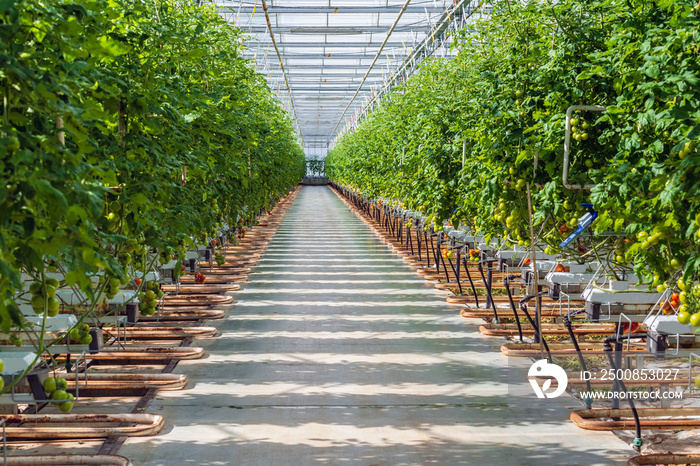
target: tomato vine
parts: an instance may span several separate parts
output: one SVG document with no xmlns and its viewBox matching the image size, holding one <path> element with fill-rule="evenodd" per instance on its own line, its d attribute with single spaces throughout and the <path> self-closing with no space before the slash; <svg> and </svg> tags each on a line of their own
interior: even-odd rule
<svg viewBox="0 0 700 466">
<path fill-rule="evenodd" d="M 523 245 L 531 244 L 525 189 L 531 187 L 537 242 L 555 252 L 585 211 L 578 203 L 591 202 L 601 215 L 593 225 L 594 233 L 610 235 L 604 240 L 591 238 L 587 244 L 575 243 L 564 251 L 570 257 L 583 260 L 598 255 L 613 268 L 627 268 L 654 285 L 684 275 L 685 282 L 699 278 L 700 193 L 698 139 L 700 135 L 700 35 L 700 6 L 694 1 L 659 0 L 644 2 L 573 0 L 557 2 L 526 2 L 514 8 L 509 1 L 494 1 L 492 14 L 457 33 L 454 43 L 459 52 L 454 60 L 435 59 L 425 63 L 409 81 L 396 88 L 356 131 L 343 137 L 328 156 L 325 167 L 331 179 L 372 197 L 387 198 L 434 219 L 438 226 L 447 221 L 472 228 L 489 238 L 498 237 Z M 603 105 L 604 112 L 575 111 L 573 117 L 569 183 L 595 185 L 591 190 L 566 190 L 562 181 L 566 110 L 570 105 Z"/>
<path fill-rule="evenodd" d="M 78 3 L 60 0 L 0 2 L 0 91 L 3 101 L 0 134 L 0 169 L 4 176 L 0 188 L 0 332 L 13 336 L 28 325 L 23 315 L 33 311 L 44 316 L 57 312 L 56 288 L 71 287 L 86 297 L 82 307 L 88 313 L 127 282 L 136 269 L 145 274 L 157 259 L 184 258 L 185 250 L 205 241 L 220 227 L 255 217 L 288 192 L 304 175 L 305 161 L 289 117 L 274 98 L 265 81 L 242 56 L 242 32 L 221 19 L 213 7 L 178 1 L 88 0 Z M 47 274 L 58 274 L 58 283 L 47 282 Z"/>
</svg>

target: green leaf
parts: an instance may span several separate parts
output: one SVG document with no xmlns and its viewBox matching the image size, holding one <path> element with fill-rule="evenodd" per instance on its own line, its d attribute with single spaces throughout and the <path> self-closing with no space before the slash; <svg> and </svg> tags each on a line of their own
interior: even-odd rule
<svg viewBox="0 0 700 466">
<path fill-rule="evenodd" d="M 49 181 L 41 179 L 30 180 L 32 185 L 40 195 L 44 196 L 44 201 L 51 205 L 56 205 L 59 209 L 61 213 L 68 208 L 68 203 L 62 192 L 52 186 L 52 185 Z"/>
<path fill-rule="evenodd" d="M 5 12 L 12 7 L 13 7 L 17 0 L 0 0 L 0 13 L 4 13 Z"/>
<path fill-rule="evenodd" d="M 21 289 L 22 285 L 19 274 L 6 262 L 0 258 L 0 275 L 7 278 L 9 282 L 13 287 L 17 289 Z"/>
</svg>

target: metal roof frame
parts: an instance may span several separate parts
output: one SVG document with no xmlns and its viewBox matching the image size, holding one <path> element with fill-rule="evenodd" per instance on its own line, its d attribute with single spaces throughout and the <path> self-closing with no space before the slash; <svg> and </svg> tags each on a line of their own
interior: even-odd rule
<svg viewBox="0 0 700 466">
<path fill-rule="evenodd" d="M 266 77 L 271 88 L 285 108 L 294 116 L 296 128 L 305 147 L 313 149 L 313 155 L 319 155 L 318 148 L 327 148 L 338 136 L 337 129 L 350 130 L 360 114 L 368 111 L 368 101 L 377 106 L 379 91 L 386 93 L 392 84 L 412 70 L 404 65 L 413 60 L 420 45 L 432 40 L 431 36 L 440 24 L 454 20 L 455 0 L 264 0 L 212 0 L 222 17 L 242 30 L 246 37 L 244 57 L 253 60 L 250 65 Z M 436 47 L 444 50 L 447 46 L 443 43 Z"/>
</svg>

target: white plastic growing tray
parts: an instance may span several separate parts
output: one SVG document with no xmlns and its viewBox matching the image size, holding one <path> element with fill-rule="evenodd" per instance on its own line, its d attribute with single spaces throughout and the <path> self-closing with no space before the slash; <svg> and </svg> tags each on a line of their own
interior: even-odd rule
<svg viewBox="0 0 700 466">
<path fill-rule="evenodd" d="M 660 299 L 661 293 L 643 290 L 641 287 L 635 287 L 620 291 L 615 291 L 594 287 L 588 287 L 582 294 L 583 299 L 590 302 L 602 304 L 611 303 L 627 305 L 652 306 Z"/>
<path fill-rule="evenodd" d="M 531 249 L 520 248 L 512 250 L 506 250 L 498 251 L 497 254 L 498 258 L 517 260 L 517 261 L 522 260 L 527 257 L 530 257 L 531 253 Z M 541 252 L 537 252 L 536 256 L 538 263 L 538 268 L 542 268 L 539 261 L 543 261 L 553 259 L 557 256 L 545 254 Z"/>
<path fill-rule="evenodd" d="M 45 329 L 48 332 L 67 332 L 77 324 L 77 318 L 71 314 L 60 314 L 53 317 L 47 317 Z M 41 325 L 43 318 L 42 316 L 25 316 L 26 320 L 36 325 L 37 327 Z"/>
<path fill-rule="evenodd" d="M 694 335 L 695 329 L 697 328 L 689 324 L 680 324 L 676 315 L 655 315 L 647 317 L 643 322 L 649 330 L 660 334 L 671 335 Z"/>
<path fill-rule="evenodd" d="M 3 351 L 0 351 L 0 359 L 4 362 L 5 366 L 3 374 L 18 374 L 29 368 L 36 357 L 35 353 L 26 351 L 26 348 L 19 348 L 15 351 L 8 347 L 3 347 Z"/>
</svg>

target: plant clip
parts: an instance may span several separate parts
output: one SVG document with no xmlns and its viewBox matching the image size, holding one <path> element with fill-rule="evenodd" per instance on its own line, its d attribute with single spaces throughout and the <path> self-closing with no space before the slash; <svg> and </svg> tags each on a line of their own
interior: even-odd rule
<svg viewBox="0 0 700 466">
<path fill-rule="evenodd" d="M 595 220 L 598 216 L 598 212 L 594 210 L 592 204 L 588 203 L 580 203 L 580 205 L 587 208 L 588 212 L 579 218 L 578 226 L 571 235 L 564 240 L 560 245 L 561 248 L 565 247 L 584 232 Z"/>
</svg>

